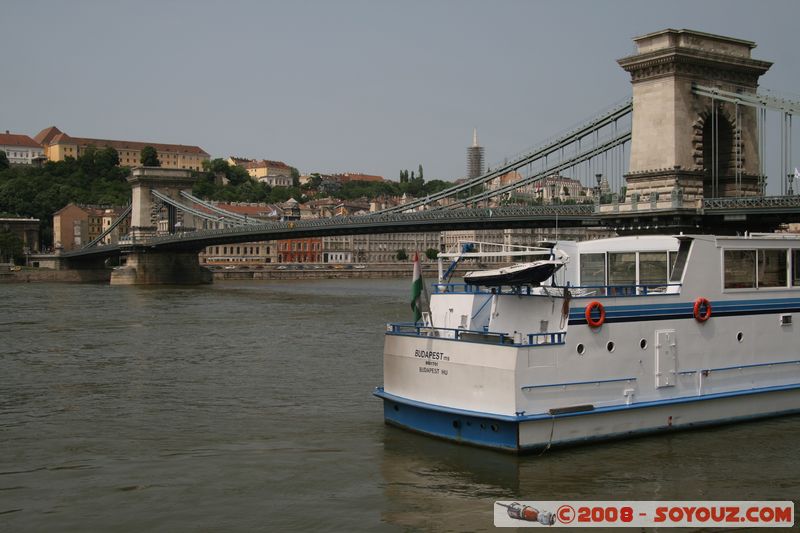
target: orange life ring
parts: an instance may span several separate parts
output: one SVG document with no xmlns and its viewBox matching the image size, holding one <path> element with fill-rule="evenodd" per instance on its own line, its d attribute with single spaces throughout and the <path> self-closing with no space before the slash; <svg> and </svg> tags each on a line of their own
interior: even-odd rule
<svg viewBox="0 0 800 533">
<path fill-rule="evenodd" d="M 605 312 L 604 307 L 599 301 L 593 301 L 586 306 L 585 313 L 585 317 L 589 326 L 594 328 L 602 326 L 605 320 Z M 592 314 L 595 309 L 599 310 L 599 318 L 595 319 L 592 316 Z"/>
<path fill-rule="evenodd" d="M 694 303 L 693 312 L 694 318 L 699 322 L 704 322 L 708 320 L 711 316 L 712 312 L 712 308 L 711 304 L 708 299 L 702 297 L 698 297 Z"/>
</svg>

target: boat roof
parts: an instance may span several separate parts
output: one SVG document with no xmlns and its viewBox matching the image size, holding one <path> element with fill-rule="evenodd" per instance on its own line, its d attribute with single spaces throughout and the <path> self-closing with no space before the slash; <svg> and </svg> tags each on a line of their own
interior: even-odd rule
<svg viewBox="0 0 800 533">
<path fill-rule="evenodd" d="M 643 236 L 628 236 L 577 242 L 578 253 L 606 252 L 609 251 L 617 252 L 656 251 L 677 250 L 679 245 L 678 238 L 673 236 L 655 235 L 647 235 Z"/>
</svg>

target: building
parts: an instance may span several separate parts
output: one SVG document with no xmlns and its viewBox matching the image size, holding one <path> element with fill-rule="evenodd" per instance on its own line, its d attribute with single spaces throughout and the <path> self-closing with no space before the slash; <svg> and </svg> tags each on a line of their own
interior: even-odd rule
<svg viewBox="0 0 800 533">
<path fill-rule="evenodd" d="M 275 241 L 259 241 L 238 244 L 209 246 L 199 253 L 199 264 L 214 265 L 236 265 L 243 266 L 267 264 L 278 262 L 277 246 Z M 282 217 L 283 212 L 281 208 L 275 204 L 259 203 L 229 203 L 211 202 L 218 208 L 254 219 L 263 221 L 278 220 Z"/>
<path fill-rule="evenodd" d="M 147 146 L 153 147 L 158 153 L 159 162 L 163 168 L 198 170 L 202 170 L 202 163 L 210 159 L 210 155 L 198 146 L 159 143 L 74 137 L 62 132 L 54 125 L 43 130 L 33 139 L 43 147 L 45 157 L 51 161 L 62 161 L 68 157 L 77 158 L 90 146 L 98 148 L 112 147 L 118 151 L 121 166 L 139 166 L 141 162 L 141 150 Z"/>
<path fill-rule="evenodd" d="M 412 258 L 415 252 L 419 252 L 421 261 L 426 261 L 425 252 L 429 249 L 440 250 L 440 232 L 409 232 L 407 233 L 399 233 L 368 235 L 359 235 L 353 236 L 353 260 L 358 263 L 398 263 L 397 255 L 400 250 L 405 251 L 409 258 Z"/>
<path fill-rule="evenodd" d="M 293 185 L 292 174 L 292 167 L 281 161 L 261 160 L 248 159 L 230 156 L 228 160 L 229 164 L 240 166 L 245 169 L 252 178 L 260 182 L 266 183 L 272 187 L 290 187 Z"/>
<path fill-rule="evenodd" d="M 70 251 L 78 249 L 88 244 L 111 226 L 114 221 L 118 219 L 126 207 L 122 206 L 104 206 L 82 205 L 71 203 L 53 214 L 53 235 L 54 247 L 63 251 Z M 121 223 L 102 240 L 104 244 L 116 243 L 120 237 L 130 232 L 130 216 L 126 219 Z"/>
<path fill-rule="evenodd" d="M 325 175 L 321 176 L 322 178 L 342 184 L 354 181 L 369 182 L 382 182 L 386 180 L 382 176 L 365 174 L 363 173 L 354 173 L 348 172 L 339 174 Z"/>
<path fill-rule="evenodd" d="M 0 150 L 5 152 L 10 164 L 29 165 L 42 162 L 45 158 L 44 151 L 41 145 L 27 135 L 21 134 L 13 134 L 6 130 L 5 133 L 0 133 Z"/>
<path fill-rule="evenodd" d="M 322 238 L 316 237 L 309 237 L 307 238 L 302 238 L 282 240 L 277 242 L 278 250 L 278 262 L 283 263 L 319 263 L 323 261 Z"/>
<path fill-rule="evenodd" d="M 39 223 L 39 219 L 32 218 L 12 217 L 2 217 L 0 220 L 0 233 L 9 233 L 17 238 L 18 242 L 14 247 L 21 245 L 21 249 L 4 249 L 2 243 L 6 243 L 8 247 L 9 241 L 5 238 L 0 241 L 0 263 L 12 262 L 19 251 L 23 254 L 38 253 L 40 250 Z"/>
<path fill-rule="evenodd" d="M 591 195 L 591 189 L 585 188 L 579 180 L 555 174 L 535 182 L 534 189 L 536 198 L 541 200 L 545 203 L 551 203 L 557 200 L 563 202 L 569 200 L 580 202 Z"/>
<path fill-rule="evenodd" d="M 335 235 L 322 237 L 322 262 L 333 264 L 346 264 L 354 262 L 354 237 L 351 235 Z"/>
<path fill-rule="evenodd" d="M 471 146 L 467 148 L 467 179 L 473 179 L 482 175 L 484 171 L 484 148 L 478 145 L 477 129 L 474 129 L 473 134 L 473 141 Z"/>
</svg>

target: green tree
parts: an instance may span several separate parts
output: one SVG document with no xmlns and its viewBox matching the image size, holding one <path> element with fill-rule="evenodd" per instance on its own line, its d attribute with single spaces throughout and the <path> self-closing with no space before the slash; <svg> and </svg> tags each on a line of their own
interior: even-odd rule
<svg viewBox="0 0 800 533">
<path fill-rule="evenodd" d="M 109 171 L 120 164 L 120 160 L 119 155 L 116 149 L 110 146 L 109 146 L 96 151 L 94 158 L 95 167 L 100 171 L 105 172 Z"/>
<path fill-rule="evenodd" d="M 154 147 L 150 146 L 146 146 L 141 150 L 140 163 L 144 166 L 160 167 L 161 165 L 159 160 L 157 151 Z"/>
<path fill-rule="evenodd" d="M 433 260 L 437 259 L 439 251 L 434 248 L 429 248 L 425 250 L 425 255 L 429 260 Z"/>
<path fill-rule="evenodd" d="M 300 187 L 300 174 L 297 168 L 293 167 L 290 167 L 290 171 L 292 180 L 293 187 Z"/>
<path fill-rule="evenodd" d="M 404 261 L 408 259 L 408 255 L 406 251 L 406 250 L 401 248 L 396 251 L 396 259 L 399 261 Z"/>
<path fill-rule="evenodd" d="M 0 150 L 0 170 L 8 169 L 10 165 L 7 155 L 5 151 Z"/>
<path fill-rule="evenodd" d="M 418 169 L 418 179 L 423 180 L 423 168 L 421 164 L 419 164 Z"/>
</svg>

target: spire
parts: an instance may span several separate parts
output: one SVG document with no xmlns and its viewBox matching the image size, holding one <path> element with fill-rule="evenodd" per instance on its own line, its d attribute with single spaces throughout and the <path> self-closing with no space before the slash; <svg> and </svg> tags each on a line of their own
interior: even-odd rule
<svg viewBox="0 0 800 533">
<path fill-rule="evenodd" d="M 473 138 L 472 147 L 476 147 L 479 146 L 478 143 L 477 132 L 477 128 L 474 128 L 473 133 Z"/>
</svg>

